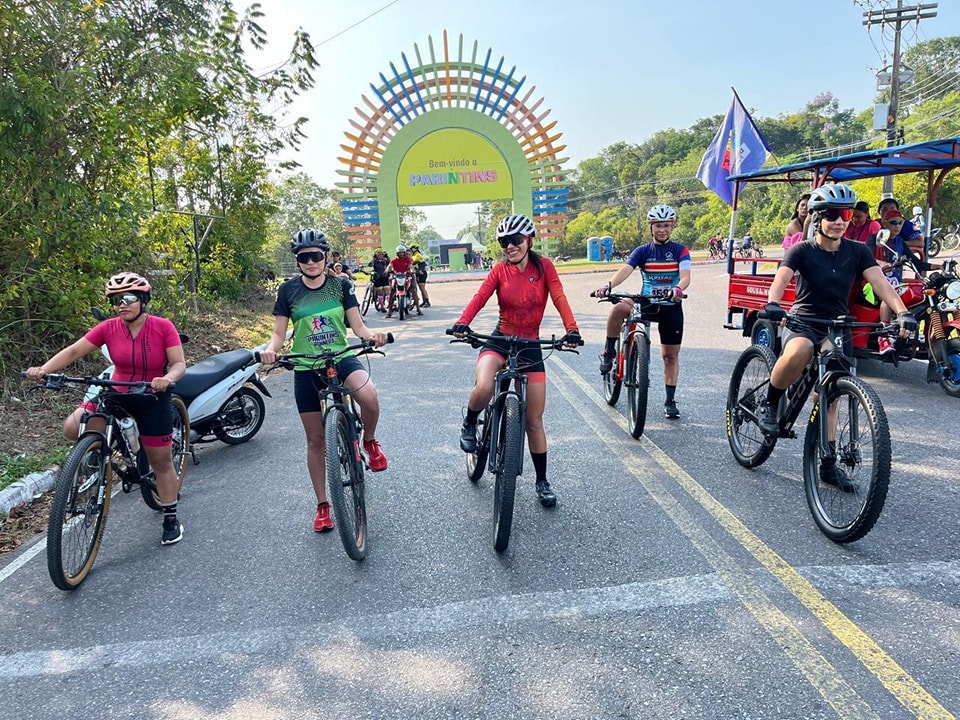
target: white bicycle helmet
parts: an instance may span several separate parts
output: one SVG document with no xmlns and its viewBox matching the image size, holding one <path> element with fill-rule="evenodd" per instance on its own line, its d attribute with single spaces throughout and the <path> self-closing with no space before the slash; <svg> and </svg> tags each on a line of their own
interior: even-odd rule
<svg viewBox="0 0 960 720">
<path fill-rule="evenodd" d="M 534 223 L 527 216 L 520 214 L 515 214 L 503 218 L 498 224 L 496 231 L 496 235 L 498 239 L 519 234 L 529 238 L 535 237 L 536 233 Z"/>
<path fill-rule="evenodd" d="M 649 224 L 664 222 L 677 222 L 677 213 L 671 206 L 663 204 L 659 204 L 652 207 L 648 212 L 646 217 Z"/>
<path fill-rule="evenodd" d="M 808 211 L 816 212 L 833 208 L 854 208 L 857 201 L 857 195 L 853 189 L 844 184 L 834 184 L 820 187 L 812 191 L 808 203 Z"/>
<path fill-rule="evenodd" d="M 403 252 L 407 252 L 407 250 L 406 246 L 402 245 L 398 245 L 396 248 L 395 252 L 398 253 Z"/>
</svg>

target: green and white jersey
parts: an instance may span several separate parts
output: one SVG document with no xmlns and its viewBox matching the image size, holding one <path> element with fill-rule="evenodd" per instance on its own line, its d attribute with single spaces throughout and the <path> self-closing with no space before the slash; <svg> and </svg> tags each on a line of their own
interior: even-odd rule
<svg viewBox="0 0 960 720">
<path fill-rule="evenodd" d="M 348 345 L 345 313 L 349 308 L 358 307 L 353 285 L 346 279 L 326 275 L 323 285 L 315 290 L 305 286 L 300 276 L 286 281 L 279 287 L 273 315 L 291 318 L 294 328 L 294 338 L 291 353 L 316 353 L 325 350 L 341 350 Z M 316 360 L 296 359 L 297 369 L 313 369 L 322 366 L 322 361 Z"/>
</svg>

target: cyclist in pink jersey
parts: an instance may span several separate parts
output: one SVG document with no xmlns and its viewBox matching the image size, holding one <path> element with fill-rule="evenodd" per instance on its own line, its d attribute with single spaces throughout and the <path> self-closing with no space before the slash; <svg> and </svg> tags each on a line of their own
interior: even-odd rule
<svg viewBox="0 0 960 720">
<path fill-rule="evenodd" d="M 566 331 L 563 342 L 572 347 L 582 344 L 578 328 L 555 267 L 549 259 L 543 258 L 531 248 L 536 231 L 533 222 L 524 215 L 512 215 L 502 219 L 497 228 L 497 237 L 506 258 L 493 266 L 479 289 L 452 328 L 455 336 L 464 337 L 470 329 L 469 324 L 496 291 L 499 305 L 499 320 L 493 334 L 538 339 L 548 294 L 561 317 Z M 523 350 L 526 367 L 520 371 L 528 375 L 526 429 L 530 452 L 536 473 L 536 492 L 544 508 L 556 505 L 556 497 L 546 476 L 547 444 L 542 420 L 545 406 L 546 390 L 545 370 L 539 347 Z M 470 395 L 460 440 L 461 448 L 466 452 L 477 452 L 476 423 L 480 413 L 493 397 L 495 373 L 504 365 L 505 352 L 494 343 L 489 343 L 481 349 L 476 368 L 476 383 Z"/>
<path fill-rule="evenodd" d="M 106 285 L 106 296 L 117 313 L 117 317 L 101 322 L 82 338 L 55 355 L 40 366 L 28 368 L 27 376 L 41 382 L 45 375 L 58 372 L 105 344 L 115 367 L 112 379 L 122 381 L 142 381 L 150 383 L 154 396 L 131 395 L 121 403 L 138 424 L 140 440 L 157 480 L 157 488 L 164 515 L 161 544 L 168 545 L 178 543 L 183 537 L 183 527 L 177 516 L 177 478 L 173 465 L 171 452 L 173 420 L 168 387 L 182 377 L 186 368 L 180 336 L 173 324 L 168 320 L 145 312 L 150 299 L 151 288 L 147 280 L 133 272 L 122 272 L 110 278 Z M 83 403 L 64 421 L 64 431 L 68 438 L 76 439 L 82 415 L 95 409 L 96 403 Z"/>
</svg>

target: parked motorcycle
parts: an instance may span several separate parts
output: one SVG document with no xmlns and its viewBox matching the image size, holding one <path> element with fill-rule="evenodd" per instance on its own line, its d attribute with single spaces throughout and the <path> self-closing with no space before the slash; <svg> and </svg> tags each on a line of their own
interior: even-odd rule
<svg viewBox="0 0 960 720">
<path fill-rule="evenodd" d="M 957 261 L 952 259 L 944 261 L 944 269 L 925 276 L 904 256 L 898 255 L 892 264 L 900 267 L 907 266 L 914 270 L 916 276 L 897 284 L 896 289 L 908 310 L 917 319 L 918 331 L 913 338 L 897 339 L 893 361 L 915 359 L 928 360 L 927 382 L 938 382 L 945 393 L 953 397 L 960 397 L 960 277 L 957 272 Z M 859 357 L 884 358 L 879 353 L 876 337 L 862 330 L 855 330 L 853 334 L 854 353 Z M 879 322 L 879 307 L 866 307 L 861 303 L 850 303 L 851 311 L 861 322 Z M 891 250 L 882 239 L 880 243 Z"/>
</svg>

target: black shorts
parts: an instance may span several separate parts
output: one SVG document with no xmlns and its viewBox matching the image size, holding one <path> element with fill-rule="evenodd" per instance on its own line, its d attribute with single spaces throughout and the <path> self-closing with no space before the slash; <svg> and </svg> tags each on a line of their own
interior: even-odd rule
<svg viewBox="0 0 960 720">
<path fill-rule="evenodd" d="M 375 288 L 383 287 L 387 287 L 389 284 L 389 277 L 373 277 L 373 283 Z"/>
<path fill-rule="evenodd" d="M 160 441 L 149 444 L 169 445 L 172 439 L 173 421 L 173 411 L 170 391 L 144 394 L 117 393 L 112 395 L 112 399 L 130 415 L 136 421 L 139 434 L 145 438 L 156 438 Z M 81 406 L 90 412 L 99 405 L 96 397 L 91 403 L 85 403 Z"/>
<path fill-rule="evenodd" d="M 783 329 L 781 343 L 783 347 L 794 337 L 804 337 L 810 340 L 815 346 L 819 346 L 827 336 L 829 327 L 819 323 L 804 323 L 802 317 L 789 316 L 787 327 Z M 844 329 L 842 338 L 843 346 L 852 352 L 852 332 L 848 329 Z M 826 320 L 831 318 L 816 318 Z"/>
<path fill-rule="evenodd" d="M 683 336 L 684 322 L 683 310 L 681 304 L 673 305 L 650 305 L 643 310 L 643 317 L 657 323 L 661 345 L 681 345 Z"/>
<path fill-rule="evenodd" d="M 420 273 L 416 274 L 416 278 L 417 282 L 421 285 L 426 283 L 427 281 L 427 273 L 419 274 Z"/>
<path fill-rule="evenodd" d="M 538 346 L 529 346 L 520 350 L 518 354 L 517 365 L 518 371 L 522 374 L 530 374 L 545 373 L 545 367 L 543 361 L 542 348 Z M 480 357 L 487 353 L 495 353 L 502 358 L 505 362 L 508 355 L 506 344 L 493 341 L 487 341 L 480 350 Z"/>
<path fill-rule="evenodd" d="M 325 387 L 325 379 L 318 375 L 318 371 L 304 370 L 298 370 L 294 372 L 295 399 L 299 414 L 321 411 L 319 391 Z M 346 357 L 336 362 L 338 378 L 342 384 L 354 371 L 366 369 L 363 364 L 357 357 Z"/>
</svg>

